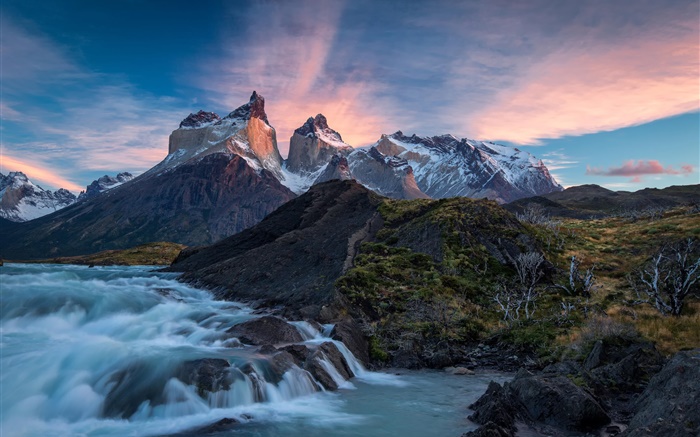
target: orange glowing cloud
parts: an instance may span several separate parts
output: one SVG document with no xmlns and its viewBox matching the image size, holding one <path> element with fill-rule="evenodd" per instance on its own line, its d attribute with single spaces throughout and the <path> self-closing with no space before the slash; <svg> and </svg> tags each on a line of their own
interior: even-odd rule
<svg viewBox="0 0 700 437">
<path fill-rule="evenodd" d="M 80 191 L 85 188 L 59 175 L 57 171 L 53 169 L 45 167 L 41 167 L 34 163 L 30 164 L 21 160 L 2 154 L 0 157 L 0 167 L 5 172 L 20 171 L 27 175 L 29 179 L 35 182 L 42 182 L 53 187 L 65 188 L 71 191 Z"/>
<path fill-rule="evenodd" d="M 472 117 L 468 125 L 479 138 L 510 141 L 514 143 L 536 145 L 544 138 L 555 138 L 618 129 L 700 109 L 698 78 L 700 74 L 699 58 L 700 46 L 695 31 L 677 35 L 649 34 L 623 45 L 601 46 L 564 47 L 551 53 L 532 65 L 515 85 L 505 89 L 496 95 L 494 102 Z"/>
</svg>

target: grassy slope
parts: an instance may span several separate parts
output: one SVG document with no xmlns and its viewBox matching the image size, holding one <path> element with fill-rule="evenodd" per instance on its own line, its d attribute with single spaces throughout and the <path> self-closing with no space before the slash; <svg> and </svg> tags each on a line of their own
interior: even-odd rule
<svg viewBox="0 0 700 437">
<path fill-rule="evenodd" d="M 631 305 L 636 298 L 628 284 L 627 275 L 642 264 L 666 243 L 672 243 L 688 237 L 700 238 L 700 213 L 688 214 L 686 209 L 680 208 L 665 213 L 662 219 L 633 221 L 621 218 L 609 218 L 597 220 L 565 220 L 562 224 L 563 233 L 567 234 L 565 250 L 556 257 L 555 262 L 562 267 L 566 267 L 569 257 L 573 254 L 583 258 L 585 268 L 594 265 L 599 288 L 595 291 L 591 300 L 614 320 L 632 325 L 645 337 L 656 342 L 659 349 L 668 354 L 681 349 L 700 346 L 700 304 L 696 296 L 689 297 L 683 314 L 680 318 L 664 317 L 649 305 Z M 563 338 L 564 342 L 575 340 L 580 333 L 574 332 L 571 337 Z"/>
<path fill-rule="evenodd" d="M 378 242 L 363 245 L 354 267 L 337 281 L 337 287 L 368 315 L 374 359 L 385 360 L 401 351 L 410 350 L 428 361 L 438 350 L 451 349 L 489 338 L 546 356 L 556 357 L 567 346 L 589 336 L 599 323 L 610 332 L 622 323 L 633 325 L 643 336 L 656 342 L 661 350 L 666 353 L 700 345 L 700 303 L 691 297 L 681 318 L 663 317 L 648 305 L 631 305 L 632 295 L 625 276 L 644 262 L 665 242 L 675 241 L 692 236 L 700 237 L 700 214 L 688 214 L 682 209 L 666 213 L 661 220 L 630 221 L 618 218 L 583 220 L 567 219 L 560 224 L 558 233 L 535 225 L 514 225 L 510 214 L 494 204 L 466 199 L 444 199 L 439 201 L 387 201 L 380 209 L 386 224 L 377 235 Z M 523 242 L 527 235 L 541 247 L 554 267 L 543 280 L 534 320 L 505 324 L 492 299 L 495 285 L 513 276 L 513 269 L 493 255 L 484 240 L 500 238 L 495 244 L 515 244 L 523 251 L 529 250 Z M 583 259 L 582 269 L 595 266 L 598 287 L 588 301 L 568 295 L 552 285 L 565 282 L 571 255 Z M 561 301 L 575 304 L 577 309 L 565 315 L 561 309 Z M 429 241 L 439 241 L 437 247 Z"/>
<path fill-rule="evenodd" d="M 132 248 L 121 250 L 108 250 L 89 255 L 69 257 L 61 257 L 38 260 L 28 261 L 26 262 L 39 263 L 72 264 L 87 265 L 169 265 L 186 246 L 180 244 L 167 242 L 156 242 L 137 246 Z"/>
</svg>

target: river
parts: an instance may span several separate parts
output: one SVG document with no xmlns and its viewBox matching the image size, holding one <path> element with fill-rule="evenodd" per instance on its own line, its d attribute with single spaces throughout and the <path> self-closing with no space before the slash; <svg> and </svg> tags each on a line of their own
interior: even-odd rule
<svg viewBox="0 0 700 437">
<path fill-rule="evenodd" d="M 148 267 L 93 267 L 40 264 L 8 264 L 0 268 L 1 315 L 0 326 L 0 436 L 124 436 L 197 435 L 196 429 L 230 417 L 241 423 L 216 436 L 458 436 L 476 426 L 467 420 L 467 406 L 483 393 L 490 380 L 505 381 L 507 376 L 495 374 L 457 376 L 435 371 L 368 371 L 339 343 L 356 376 L 334 392 L 322 391 L 308 373 L 296 367 L 279 376 L 277 383 L 264 380 L 267 358 L 252 347 L 243 347 L 224 333 L 230 326 L 261 315 L 243 304 L 214 300 L 209 293 L 177 282 L 175 274 L 154 272 Z M 233 369 L 252 368 L 254 375 L 241 373 L 228 390 L 199 396 L 196 389 L 174 377 L 185 362 L 205 358 L 224 358 Z M 330 340 L 321 332 L 302 322 L 296 324 L 309 345 Z"/>
</svg>

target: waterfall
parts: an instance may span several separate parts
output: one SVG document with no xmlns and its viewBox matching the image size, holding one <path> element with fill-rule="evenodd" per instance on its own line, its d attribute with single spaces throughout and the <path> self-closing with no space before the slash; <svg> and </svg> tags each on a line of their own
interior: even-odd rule
<svg viewBox="0 0 700 437">
<path fill-rule="evenodd" d="M 323 387 L 309 372 L 295 363 L 276 363 L 272 355 L 261 354 L 257 347 L 245 346 L 225 332 L 233 326 L 256 317 L 251 308 L 240 304 L 213 300 L 209 293 L 179 283 L 172 274 L 154 273 L 142 268 L 106 267 L 89 269 L 77 266 L 7 265 L 2 270 L 3 302 L 1 311 L 2 385 L 1 411 L 3 435 L 63 435 L 77 433 L 100 434 L 99 429 L 107 424 L 145 435 L 157 424 L 162 428 L 212 423 L 218 416 L 249 420 L 245 408 L 257 409 L 256 405 L 278 405 L 299 400 L 323 391 Z M 327 337 L 334 326 L 292 321 L 304 339 L 302 344 L 313 350 L 326 342 L 334 343 L 355 375 L 366 380 L 370 374 L 343 344 Z M 320 365 L 340 388 L 355 388 L 351 382 L 344 379 L 328 357 L 320 351 Z M 384 380 L 401 383 L 400 378 L 385 375 Z"/>
</svg>

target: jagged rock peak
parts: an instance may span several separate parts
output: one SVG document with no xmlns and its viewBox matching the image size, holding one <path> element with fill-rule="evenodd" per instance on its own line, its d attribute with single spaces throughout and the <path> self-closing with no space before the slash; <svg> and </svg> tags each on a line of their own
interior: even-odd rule
<svg viewBox="0 0 700 437">
<path fill-rule="evenodd" d="M 236 109 L 224 118 L 239 118 L 244 119 L 257 118 L 264 121 L 265 123 L 269 125 L 268 119 L 264 109 L 265 101 L 264 97 L 255 91 L 254 90 L 251 96 L 249 102 Z"/>
<path fill-rule="evenodd" d="M 190 113 L 180 124 L 179 128 L 198 128 L 218 122 L 220 119 L 219 115 L 213 112 L 208 112 L 201 110 L 196 113 Z"/>
<path fill-rule="evenodd" d="M 28 178 L 24 173 L 20 171 L 15 171 L 17 172 L 9 172 L 7 176 L 5 176 L 0 173 L 0 178 L 6 180 L 8 184 L 12 182 L 13 181 L 28 182 Z"/>
<path fill-rule="evenodd" d="M 314 117 L 309 117 L 305 123 L 300 127 L 295 130 L 295 134 L 296 133 L 303 136 L 314 136 L 316 133 L 321 132 L 328 134 L 332 134 L 337 136 L 338 141 L 342 141 L 341 135 L 336 131 L 332 129 L 328 126 L 327 119 L 324 115 L 319 113 Z"/>
</svg>

